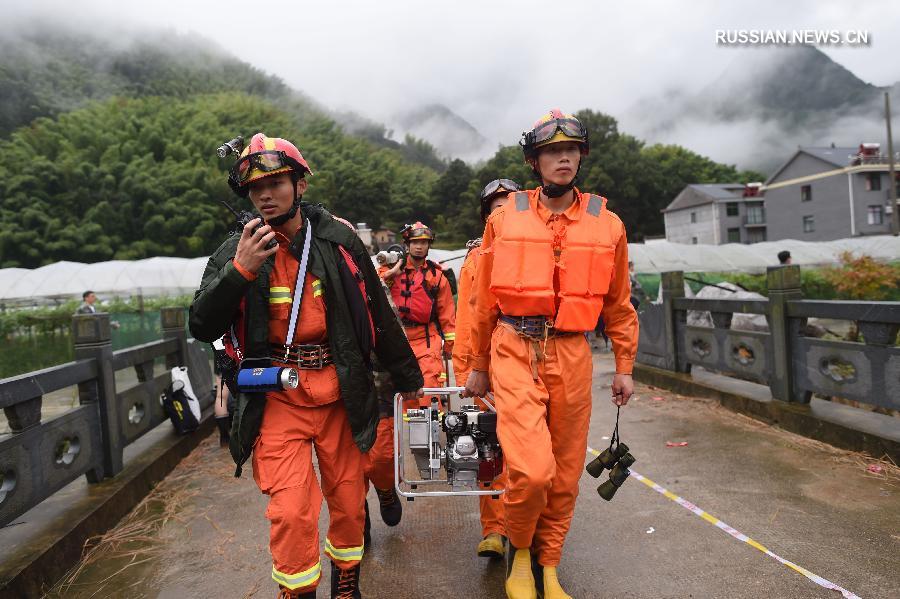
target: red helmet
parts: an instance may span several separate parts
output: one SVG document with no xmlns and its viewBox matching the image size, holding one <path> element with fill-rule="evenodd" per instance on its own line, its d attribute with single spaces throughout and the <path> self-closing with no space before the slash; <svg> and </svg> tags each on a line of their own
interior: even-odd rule
<svg viewBox="0 0 900 599">
<path fill-rule="evenodd" d="M 281 138 L 271 138 L 262 133 L 257 133 L 251 138 L 250 142 L 244 149 L 229 173 L 229 184 L 236 194 L 245 197 L 248 192 L 248 184 L 264 177 L 287 172 L 293 172 L 298 179 L 312 172 L 299 150 L 293 143 Z"/>
<path fill-rule="evenodd" d="M 423 239 L 427 240 L 432 244 L 436 238 L 431 228 L 419 221 L 418 221 L 411 225 L 407 224 L 401 231 L 401 234 L 405 243 L 409 244 L 410 241 Z"/>
</svg>

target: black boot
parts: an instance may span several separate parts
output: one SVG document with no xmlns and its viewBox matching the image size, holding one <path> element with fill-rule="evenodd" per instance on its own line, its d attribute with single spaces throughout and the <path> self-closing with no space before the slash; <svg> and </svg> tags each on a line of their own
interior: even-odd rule
<svg viewBox="0 0 900 599">
<path fill-rule="evenodd" d="M 364 550 L 368 550 L 372 544 L 371 533 L 371 522 L 370 518 L 368 505 L 367 501 L 364 502 L 365 510 L 364 539 Z"/>
<path fill-rule="evenodd" d="M 348 570 L 341 570 L 331 561 L 331 599 L 362 599 L 359 585 L 360 565 Z"/>
<path fill-rule="evenodd" d="M 376 488 L 376 493 L 379 499 L 381 517 L 385 524 L 389 526 L 395 526 L 400 523 L 402 516 L 402 504 L 394 488 L 383 491 Z"/>
<path fill-rule="evenodd" d="M 538 598 L 542 599 L 544 595 L 543 572 L 543 567 L 538 563 L 536 554 L 532 554 L 532 571 L 535 581 L 535 585 Z"/>
<path fill-rule="evenodd" d="M 232 418 L 229 414 L 228 416 L 216 417 L 216 422 L 220 436 L 220 447 L 226 447 L 229 445 L 230 437 L 230 431 Z"/>
</svg>

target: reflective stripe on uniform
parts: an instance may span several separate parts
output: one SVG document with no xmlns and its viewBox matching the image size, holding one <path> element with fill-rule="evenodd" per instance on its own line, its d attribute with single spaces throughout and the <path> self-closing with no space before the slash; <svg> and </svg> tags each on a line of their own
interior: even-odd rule
<svg viewBox="0 0 900 599">
<path fill-rule="evenodd" d="M 316 582 L 319 578 L 321 574 L 321 563 L 317 562 L 312 568 L 295 574 L 288 574 L 278 571 L 273 565 L 272 574 L 272 578 L 279 584 L 291 590 L 304 586 L 308 586 Z"/>
<path fill-rule="evenodd" d="M 455 341 L 456 337 L 456 333 L 455 332 L 451 332 L 449 333 L 445 333 L 444 337 L 445 341 Z"/>
<path fill-rule="evenodd" d="M 313 293 L 313 297 L 320 297 L 323 293 L 322 285 L 320 279 L 315 279 L 312 284 Z"/>
<path fill-rule="evenodd" d="M 344 561 L 357 561 L 362 560 L 364 548 L 363 546 L 344 548 L 335 548 L 326 536 L 325 545 L 325 553 L 335 560 Z"/>
<path fill-rule="evenodd" d="M 270 287 L 269 302 L 270 304 L 291 303 L 292 301 L 291 291 L 289 287 Z"/>
</svg>

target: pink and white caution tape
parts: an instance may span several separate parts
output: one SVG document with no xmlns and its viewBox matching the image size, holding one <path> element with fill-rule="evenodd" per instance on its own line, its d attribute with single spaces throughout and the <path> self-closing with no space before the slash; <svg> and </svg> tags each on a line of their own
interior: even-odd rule
<svg viewBox="0 0 900 599">
<path fill-rule="evenodd" d="M 641 482 L 650 488 L 671 500 L 727 533 L 734 538 L 745 543 L 804 576 L 824 588 L 835 591 L 840 592 L 845 599 L 861 599 L 859 596 L 817 575 L 794 563 L 781 557 L 762 545 L 690 502 L 675 494 L 631 469 L 630 476 Z M 599 452 L 589 447 L 588 451 L 594 455 L 599 455 Z"/>
</svg>

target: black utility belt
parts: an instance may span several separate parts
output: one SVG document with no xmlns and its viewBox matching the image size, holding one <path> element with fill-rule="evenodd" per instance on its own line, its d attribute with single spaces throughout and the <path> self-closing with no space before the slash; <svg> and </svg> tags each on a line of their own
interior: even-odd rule
<svg viewBox="0 0 900 599">
<path fill-rule="evenodd" d="M 544 316 L 509 316 L 501 313 L 499 317 L 499 321 L 511 326 L 518 335 L 534 339 L 541 339 L 573 335 L 581 333 L 567 331 L 562 331 L 553 327 L 550 319 Z"/>
<path fill-rule="evenodd" d="M 286 346 L 271 344 L 271 356 L 273 361 L 290 365 L 302 369 L 308 370 L 321 369 L 334 363 L 329 344 L 298 344 Z"/>
</svg>

